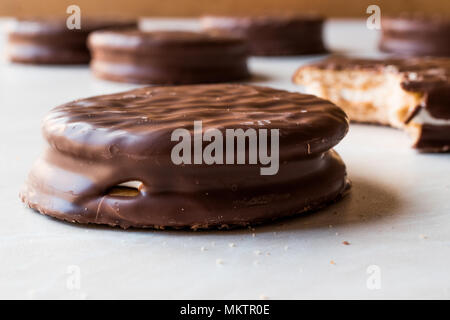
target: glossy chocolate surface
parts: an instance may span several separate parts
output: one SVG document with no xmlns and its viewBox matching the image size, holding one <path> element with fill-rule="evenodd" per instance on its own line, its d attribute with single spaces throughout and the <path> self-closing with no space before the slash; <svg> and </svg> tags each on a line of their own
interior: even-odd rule
<svg viewBox="0 0 450 320">
<path fill-rule="evenodd" d="M 118 94 L 102 96 L 74 101 L 53 109 L 44 121 L 43 132 L 49 145 L 32 169 L 21 197 L 29 206 L 47 215 L 74 222 L 104 224 L 123 227 L 192 228 L 231 227 L 263 222 L 320 208 L 340 198 L 348 188 L 345 166 L 339 157 L 331 148 L 344 137 L 348 129 L 348 120 L 344 112 L 331 103 L 312 96 L 261 87 L 225 84 L 142 88 Z M 170 153 L 175 143 L 170 138 L 174 129 L 185 128 L 192 133 L 193 121 L 203 121 L 203 131 L 212 128 L 222 131 L 233 128 L 280 129 L 279 156 L 280 167 L 277 174 L 269 176 L 260 175 L 259 165 L 243 164 L 221 164 L 176 165 L 171 161 Z M 127 181 L 141 181 L 142 185 L 133 197 L 122 196 L 109 192 L 116 186 Z"/>
</svg>

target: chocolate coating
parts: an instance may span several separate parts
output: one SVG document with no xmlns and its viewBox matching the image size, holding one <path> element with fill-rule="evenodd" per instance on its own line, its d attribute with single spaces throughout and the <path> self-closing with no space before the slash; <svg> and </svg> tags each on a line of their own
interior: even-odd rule
<svg viewBox="0 0 450 320">
<path fill-rule="evenodd" d="M 88 34 L 96 30 L 108 28 L 136 27 L 136 21 L 119 19 L 114 20 L 106 19 L 82 19 L 81 24 L 81 29 L 75 29 L 71 30 L 67 28 L 65 19 L 59 18 L 54 18 L 50 19 L 42 19 L 16 20 L 8 34 L 8 56 L 10 61 L 19 63 L 42 64 L 89 64 L 90 56 L 86 43 Z"/>
<path fill-rule="evenodd" d="M 247 46 L 243 40 L 235 37 L 213 35 L 206 33 L 171 31 L 152 31 L 126 30 L 122 31 L 105 31 L 93 33 L 89 38 L 89 46 L 92 52 L 93 58 L 91 65 L 94 75 L 108 80 L 137 83 L 160 84 L 186 84 L 220 82 L 234 81 L 248 78 L 247 59 Z"/>
<path fill-rule="evenodd" d="M 324 18 L 314 15 L 279 15 L 277 16 L 232 17 L 220 16 L 206 16 L 202 18 L 202 25 L 205 30 L 222 33 L 227 33 L 242 37 L 248 40 L 250 50 L 250 54 L 258 56 L 274 56 L 295 55 L 318 54 L 326 52 L 322 37 L 322 33 Z"/>
<path fill-rule="evenodd" d="M 450 152 L 450 126 L 430 125 L 425 124 L 421 128 L 415 147 L 423 152 Z"/>
<path fill-rule="evenodd" d="M 449 38 L 450 30 L 450 19 L 442 16 L 433 16 L 435 17 L 420 15 L 407 14 L 397 17 L 382 17 L 382 35 L 380 43 L 380 49 L 385 52 L 405 55 L 422 56 L 450 56 L 450 42 Z"/>
<path fill-rule="evenodd" d="M 43 132 L 49 146 L 33 167 L 21 196 L 22 200 L 31 207 L 47 215 L 74 222 L 104 224 L 123 227 L 146 227 L 203 228 L 240 226 L 267 221 L 320 208 L 340 198 L 348 188 L 345 166 L 339 157 L 331 148 L 344 137 L 348 129 L 348 120 L 343 111 L 329 102 L 313 96 L 254 86 L 224 84 L 162 87 L 148 87 L 122 93 L 77 100 L 53 109 L 44 121 Z M 218 164 L 174 165 L 170 157 L 171 150 L 177 142 L 170 141 L 173 129 L 184 128 L 193 133 L 193 121 L 203 120 L 203 132 L 214 127 L 222 132 L 230 128 L 279 129 L 279 172 L 274 176 L 260 176 L 259 165 L 242 164 Z M 141 180 L 142 185 L 134 198 L 111 194 L 111 189 L 123 182 Z"/>
</svg>

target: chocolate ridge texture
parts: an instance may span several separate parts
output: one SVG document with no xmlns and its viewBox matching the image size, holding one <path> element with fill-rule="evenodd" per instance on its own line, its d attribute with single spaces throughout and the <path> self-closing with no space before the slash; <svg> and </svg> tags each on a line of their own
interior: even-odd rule
<svg viewBox="0 0 450 320">
<path fill-rule="evenodd" d="M 341 198 L 349 187 L 344 163 L 332 148 L 344 137 L 348 129 L 348 119 L 343 111 L 331 103 L 313 96 L 248 85 L 216 84 L 142 88 L 122 93 L 77 100 L 53 109 L 44 120 L 43 130 L 48 146 L 31 170 L 20 197 L 26 204 L 41 213 L 72 222 L 102 224 L 121 227 L 164 228 L 224 228 L 260 223 L 321 208 Z M 279 130 L 279 172 L 274 175 L 260 175 L 260 165 L 247 164 L 187 164 L 175 165 L 170 158 L 171 150 L 177 142 L 170 139 L 174 129 L 185 128 L 193 135 L 193 121 L 203 121 L 203 133 L 212 128 L 224 131 L 231 128 Z"/>
</svg>

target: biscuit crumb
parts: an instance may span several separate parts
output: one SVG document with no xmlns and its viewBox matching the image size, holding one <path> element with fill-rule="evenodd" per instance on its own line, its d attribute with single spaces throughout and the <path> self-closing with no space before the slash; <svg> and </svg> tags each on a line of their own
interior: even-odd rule
<svg viewBox="0 0 450 320">
<path fill-rule="evenodd" d="M 229 247 L 236 247 L 236 244 L 234 243 L 229 243 Z"/>
<path fill-rule="evenodd" d="M 259 296 L 260 300 L 267 300 L 270 299 L 266 296 L 262 294 Z"/>
<path fill-rule="evenodd" d="M 261 255 L 262 254 L 260 250 L 255 250 L 254 253 L 256 255 Z"/>
<path fill-rule="evenodd" d="M 216 259 L 216 265 L 223 265 L 223 263 L 224 263 L 222 259 L 218 258 L 220 259 Z"/>
<path fill-rule="evenodd" d="M 345 245 L 350 245 L 350 242 L 346 241 L 343 241 L 342 244 Z"/>
<path fill-rule="evenodd" d="M 428 239 L 428 236 L 424 234 L 419 234 L 419 238 L 421 239 L 425 239 L 423 240 Z"/>
<path fill-rule="evenodd" d="M 330 264 L 335 265 L 336 265 L 335 261 L 333 259 L 332 261 L 331 259 Z"/>
<path fill-rule="evenodd" d="M 200 249 L 202 252 L 207 250 L 203 245 Z"/>
<path fill-rule="evenodd" d="M 255 237 L 257 235 L 254 233 L 252 233 L 252 237 Z"/>
</svg>

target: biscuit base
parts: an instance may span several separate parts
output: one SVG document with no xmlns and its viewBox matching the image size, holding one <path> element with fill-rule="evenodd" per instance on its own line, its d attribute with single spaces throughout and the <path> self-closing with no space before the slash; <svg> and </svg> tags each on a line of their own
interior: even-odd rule
<svg viewBox="0 0 450 320">
<path fill-rule="evenodd" d="M 245 190 L 226 188 L 188 194 L 173 192 L 144 192 L 138 189 L 117 186 L 99 194 L 89 194 L 88 189 L 103 190 L 106 186 L 96 185 L 79 192 L 68 192 L 67 188 L 74 190 L 81 180 L 90 180 L 88 176 L 73 171 L 73 159 L 61 163 L 61 155 L 56 155 L 59 159 L 55 161 L 53 153 L 47 152 L 37 161 L 30 174 L 24 190 L 20 194 L 21 200 L 29 207 L 42 214 L 73 223 L 105 225 L 124 228 L 183 229 L 197 230 L 202 229 L 226 229 L 244 227 L 273 221 L 282 218 L 303 214 L 321 209 L 343 198 L 351 188 L 346 173 L 345 166 L 338 154 L 331 150 L 313 159 L 315 169 L 310 172 L 301 172 L 301 177 L 290 182 L 262 185 Z M 86 164 L 80 163 L 79 170 Z"/>
</svg>

